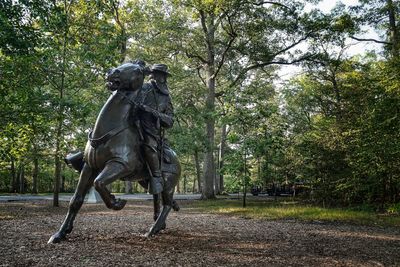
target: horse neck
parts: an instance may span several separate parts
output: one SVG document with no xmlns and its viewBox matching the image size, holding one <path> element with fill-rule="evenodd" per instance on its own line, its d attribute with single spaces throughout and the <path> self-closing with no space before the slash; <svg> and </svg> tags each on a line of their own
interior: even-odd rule
<svg viewBox="0 0 400 267">
<path fill-rule="evenodd" d="M 128 123 L 129 112 L 131 108 L 131 104 L 123 99 L 118 93 L 114 92 L 109 98 L 104 105 L 101 110 L 97 118 L 93 132 L 93 138 L 97 138 L 105 134 L 109 131 L 124 124 Z"/>
</svg>

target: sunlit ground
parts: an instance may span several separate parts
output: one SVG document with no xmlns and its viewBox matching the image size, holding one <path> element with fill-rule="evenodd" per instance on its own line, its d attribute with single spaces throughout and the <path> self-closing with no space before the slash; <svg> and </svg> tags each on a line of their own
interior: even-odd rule
<svg viewBox="0 0 400 267">
<path fill-rule="evenodd" d="M 295 219 L 307 221 L 343 222 L 354 223 L 364 225 L 400 226 L 400 217 L 398 214 L 378 213 L 371 211 L 366 211 L 353 209 L 335 208 L 324 208 L 305 204 L 295 201 L 253 201 L 247 202 L 247 207 L 243 209 L 241 200 L 217 200 L 213 201 L 200 201 L 192 203 L 192 207 L 204 211 L 214 213 L 227 214 L 252 218 L 279 219 Z"/>
</svg>

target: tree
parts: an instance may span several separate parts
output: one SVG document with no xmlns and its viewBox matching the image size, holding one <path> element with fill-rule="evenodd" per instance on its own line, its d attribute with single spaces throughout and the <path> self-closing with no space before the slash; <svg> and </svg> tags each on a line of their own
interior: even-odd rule
<svg viewBox="0 0 400 267">
<path fill-rule="evenodd" d="M 400 7 L 398 1 L 388 0 L 381 0 L 375 1 L 361 0 L 360 4 L 351 8 L 355 23 L 359 25 L 368 25 L 374 28 L 380 32 L 382 31 L 385 33 L 381 35 L 381 40 L 361 38 L 354 35 L 350 37 L 356 40 L 372 42 L 384 44 L 389 52 L 392 58 L 396 58 L 399 56 L 400 42 L 398 20 L 398 11 Z"/>
</svg>

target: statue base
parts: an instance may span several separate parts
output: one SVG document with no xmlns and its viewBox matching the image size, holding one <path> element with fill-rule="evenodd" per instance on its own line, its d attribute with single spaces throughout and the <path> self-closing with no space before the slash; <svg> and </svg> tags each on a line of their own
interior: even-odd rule
<svg viewBox="0 0 400 267">
<path fill-rule="evenodd" d="M 102 200 L 99 193 L 96 191 L 94 187 L 91 187 L 91 188 L 88 194 L 88 199 L 87 197 L 86 203 L 101 203 L 102 201 Z"/>
</svg>

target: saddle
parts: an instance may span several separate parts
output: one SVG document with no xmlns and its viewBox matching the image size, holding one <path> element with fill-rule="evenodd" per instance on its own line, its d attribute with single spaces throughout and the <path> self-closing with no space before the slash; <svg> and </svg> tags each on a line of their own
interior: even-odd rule
<svg viewBox="0 0 400 267">
<path fill-rule="evenodd" d="M 176 174 L 177 172 L 177 164 L 173 162 L 173 158 L 176 157 L 176 154 L 168 144 L 166 140 L 167 139 L 163 139 L 163 149 L 162 153 L 160 147 L 158 147 L 156 153 L 157 151 L 159 158 L 161 154 L 162 154 L 162 158 L 161 171 L 164 172 L 172 173 Z M 143 161 L 145 161 L 144 156 L 143 157 L 144 153 L 145 152 L 141 151 L 141 157 Z M 147 145 L 144 143 L 142 143 L 142 147 L 143 146 Z M 156 149 L 152 148 L 150 148 L 154 150 Z"/>
</svg>

